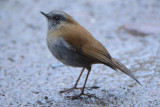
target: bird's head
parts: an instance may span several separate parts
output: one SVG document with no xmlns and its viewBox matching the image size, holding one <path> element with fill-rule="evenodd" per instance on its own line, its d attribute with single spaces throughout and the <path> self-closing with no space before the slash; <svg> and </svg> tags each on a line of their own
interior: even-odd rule
<svg viewBox="0 0 160 107">
<path fill-rule="evenodd" d="M 52 11 L 47 14 L 43 12 L 39 11 L 47 18 L 48 22 L 48 28 L 49 30 L 53 30 L 61 26 L 63 26 L 67 24 L 73 24 L 77 22 L 71 17 L 71 16 L 66 13 L 62 11 L 55 10 L 53 11 Z"/>
</svg>

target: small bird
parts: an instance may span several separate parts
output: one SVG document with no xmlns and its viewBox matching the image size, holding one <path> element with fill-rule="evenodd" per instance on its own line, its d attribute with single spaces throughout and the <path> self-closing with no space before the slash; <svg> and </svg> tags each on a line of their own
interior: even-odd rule
<svg viewBox="0 0 160 107">
<path fill-rule="evenodd" d="M 76 87 L 82 74 L 85 69 L 89 70 L 88 71 L 83 87 L 81 89 L 81 93 L 75 96 L 69 96 L 72 98 L 77 98 L 81 96 L 82 95 L 90 96 L 89 94 L 85 94 L 84 91 L 88 77 L 90 73 L 92 64 L 102 64 L 106 65 L 115 70 L 120 70 L 131 77 L 132 78 L 140 84 L 140 83 L 129 69 L 117 60 L 111 57 L 111 56 L 104 46 L 98 41 L 83 27 L 69 15 L 63 11 L 55 10 L 53 11 L 52 11 L 47 14 L 43 12 L 41 12 L 47 19 L 48 23 L 47 42 L 48 47 L 51 53 L 61 62 L 66 65 L 72 66 L 75 67 L 81 67 L 83 68 L 73 88 L 67 90 L 61 91 L 59 92 L 61 93 L 65 92 L 69 92 L 75 89 L 80 89 Z"/>
</svg>

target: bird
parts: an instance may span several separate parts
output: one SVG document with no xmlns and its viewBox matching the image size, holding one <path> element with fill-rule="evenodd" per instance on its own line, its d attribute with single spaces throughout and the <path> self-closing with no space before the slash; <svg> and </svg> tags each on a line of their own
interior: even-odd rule
<svg viewBox="0 0 160 107">
<path fill-rule="evenodd" d="M 140 84 L 138 80 L 130 70 L 116 59 L 112 57 L 104 46 L 97 40 L 83 27 L 70 15 L 63 11 L 59 10 L 54 10 L 47 13 L 45 13 L 41 11 L 39 12 L 46 17 L 48 24 L 47 38 L 46 39 L 49 50 L 56 59 L 57 59 L 64 64 L 69 66 L 82 68 L 82 70 L 75 84 L 72 88 L 62 91 L 59 92 L 61 93 L 68 92 L 74 90 L 74 89 L 78 89 L 77 86 L 78 83 L 84 70 L 86 69 L 88 70 L 83 87 L 81 89 L 81 93 L 77 95 L 73 96 L 68 96 L 73 99 L 81 97 L 82 95 L 87 96 L 92 96 L 89 94 L 84 93 L 84 89 L 85 89 L 88 78 L 89 75 L 91 70 L 91 66 L 94 64 L 103 64 L 111 68 L 116 71 L 119 70 L 131 77 L 133 79 Z"/>
</svg>

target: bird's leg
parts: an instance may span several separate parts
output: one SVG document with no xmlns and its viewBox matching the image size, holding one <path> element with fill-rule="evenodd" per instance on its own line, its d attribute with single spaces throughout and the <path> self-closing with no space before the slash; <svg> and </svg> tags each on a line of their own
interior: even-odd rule
<svg viewBox="0 0 160 107">
<path fill-rule="evenodd" d="M 74 87 L 71 88 L 63 91 L 59 91 L 61 92 L 59 93 L 70 92 L 75 89 L 80 89 L 82 88 L 77 88 L 77 85 L 83 72 L 84 72 L 85 68 L 83 68 L 74 86 Z"/>
<path fill-rule="evenodd" d="M 88 68 L 88 72 L 86 77 L 85 82 L 83 86 L 82 90 L 80 94 L 75 96 L 69 96 L 69 98 L 76 99 L 82 95 L 84 95 L 89 97 L 92 96 L 88 94 L 84 94 L 84 90 L 86 85 L 86 83 L 88 79 L 89 73 L 90 75 L 91 68 L 92 67 Z"/>
</svg>

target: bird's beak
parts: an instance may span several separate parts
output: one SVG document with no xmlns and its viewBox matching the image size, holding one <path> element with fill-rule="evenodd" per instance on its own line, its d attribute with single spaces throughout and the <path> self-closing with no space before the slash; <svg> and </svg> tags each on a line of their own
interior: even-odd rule
<svg viewBox="0 0 160 107">
<path fill-rule="evenodd" d="M 41 11 L 39 12 L 44 15 L 48 20 L 49 16 L 49 15 Z"/>
</svg>

